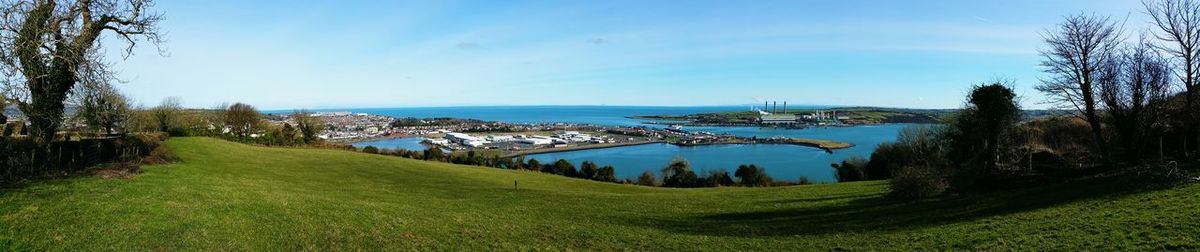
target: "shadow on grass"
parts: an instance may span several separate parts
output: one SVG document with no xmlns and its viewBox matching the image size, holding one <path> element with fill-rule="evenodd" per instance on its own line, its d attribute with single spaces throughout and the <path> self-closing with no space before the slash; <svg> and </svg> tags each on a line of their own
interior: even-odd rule
<svg viewBox="0 0 1200 252">
<path fill-rule="evenodd" d="M 1142 191 L 1126 181 L 1097 178 L 1029 189 L 993 193 L 952 196 L 915 202 L 906 202 L 878 196 L 859 197 L 839 196 L 822 198 L 816 200 L 845 201 L 840 203 L 833 202 L 810 207 L 798 207 L 774 210 L 707 215 L 678 219 L 638 219 L 631 222 L 659 229 L 682 233 L 703 235 L 752 237 L 759 236 L 785 236 L 892 230 L 907 230 L 970 221 L 982 218 L 1034 210 L 1094 198 L 1116 198 Z M 805 199 L 762 202 L 766 204 L 773 204 L 793 202 L 812 202 Z"/>
<path fill-rule="evenodd" d="M 769 201 L 769 203 L 781 204 L 800 203 L 816 203 L 828 201 L 851 200 L 877 197 L 879 195 L 867 194 L 869 195 L 859 194 L 839 194 L 835 195 L 831 195 L 822 197 L 802 198 L 796 198 L 784 199 Z"/>
</svg>

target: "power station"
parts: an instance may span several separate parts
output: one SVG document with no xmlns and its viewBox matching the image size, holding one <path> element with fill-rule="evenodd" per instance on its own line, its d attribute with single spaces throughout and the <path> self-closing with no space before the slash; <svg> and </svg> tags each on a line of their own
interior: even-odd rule
<svg viewBox="0 0 1200 252">
<path fill-rule="evenodd" d="M 841 121 L 836 110 L 816 110 L 810 113 L 800 116 L 793 113 L 788 113 L 786 100 L 782 102 L 782 109 L 779 101 L 764 101 L 764 106 L 760 109 L 755 107 L 751 109 L 759 113 L 758 123 L 762 125 L 777 126 L 810 125 L 834 125 L 841 124 Z"/>
</svg>

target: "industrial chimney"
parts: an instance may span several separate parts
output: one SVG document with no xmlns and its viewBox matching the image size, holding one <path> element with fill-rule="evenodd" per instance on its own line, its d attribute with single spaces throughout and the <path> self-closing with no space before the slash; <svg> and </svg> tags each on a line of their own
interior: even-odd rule
<svg viewBox="0 0 1200 252">
<path fill-rule="evenodd" d="M 778 108 L 778 103 L 777 101 L 773 101 L 772 104 L 772 114 L 774 114 L 778 112 L 777 110 Z"/>
<path fill-rule="evenodd" d="M 786 106 L 787 106 L 786 100 L 785 102 L 784 100 L 783 109 L 783 113 L 786 114 L 787 112 Z"/>
</svg>

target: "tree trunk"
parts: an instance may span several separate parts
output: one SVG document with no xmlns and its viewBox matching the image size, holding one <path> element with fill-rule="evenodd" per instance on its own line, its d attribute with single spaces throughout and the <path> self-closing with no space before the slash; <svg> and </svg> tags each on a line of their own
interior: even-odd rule
<svg viewBox="0 0 1200 252">
<path fill-rule="evenodd" d="M 46 145 L 55 139 L 57 131 L 62 124 L 64 111 L 64 101 L 70 88 L 75 84 L 75 78 L 65 64 L 55 64 L 51 75 L 46 77 L 28 80 L 29 88 L 39 92 L 31 92 L 31 103 L 25 110 L 30 111 L 28 115 L 31 125 L 29 134 L 33 140 Z"/>
<path fill-rule="evenodd" d="M 1088 92 L 1084 92 L 1083 96 L 1085 104 L 1085 116 L 1090 128 L 1092 129 L 1093 138 L 1099 149 L 1104 165 L 1111 165 L 1112 162 L 1108 146 L 1103 136 L 1100 120 L 1096 112 L 1094 96 Z M 1090 88 L 1083 90 L 1091 90 Z"/>
<path fill-rule="evenodd" d="M 1184 157 L 1189 157 L 1190 151 L 1187 146 L 1197 146 L 1197 143 L 1200 143 L 1200 132 L 1197 131 L 1197 126 L 1200 115 L 1195 114 L 1197 113 L 1194 94 L 1199 91 L 1195 90 L 1196 83 L 1195 68 L 1195 59 L 1192 54 L 1184 54 L 1185 76 L 1184 84 L 1185 88 L 1184 93 L 1185 102 L 1184 107 L 1184 118 L 1185 122 L 1184 139 L 1185 147 L 1182 149 Z M 1184 48 L 1189 52 L 1195 52 L 1189 47 Z"/>
<path fill-rule="evenodd" d="M 1191 146 L 1192 150 L 1185 148 L 1183 150 L 1185 157 L 1190 157 L 1191 152 L 1200 150 L 1197 146 L 1200 146 L 1200 129 L 1198 129 L 1198 125 L 1200 125 L 1200 109 L 1196 105 L 1196 93 L 1200 92 L 1200 90 L 1196 90 L 1194 83 L 1191 85 L 1186 85 L 1185 92 L 1185 108 L 1184 110 L 1186 123 L 1185 128 L 1185 137 L 1184 141 L 1187 146 Z"/>
</svg>

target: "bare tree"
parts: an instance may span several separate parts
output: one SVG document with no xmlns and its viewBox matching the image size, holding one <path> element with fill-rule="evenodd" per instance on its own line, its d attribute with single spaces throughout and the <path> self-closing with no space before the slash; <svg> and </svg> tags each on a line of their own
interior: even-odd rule
<svg viewBox="0 0 1200 252">
<path fill-rule="evenodd" d="M 1165 105 L 1171 91 L 1172 70 L 1167 59 L 1157 53 L 1152 43 L 1144 37 L 1138 43 L 1123 48 L 1117 56 L 1109 59 L 1101 68 L 1097 82 L 1099 86 L 1101 99 L 1105 105 L 1109 124 L 1115 129 L 1120 148 L 1113 148 L 1120 151 L 1119 156 L 1128 161 L 1137 162 L 1142 155 L 1141 151 L 1157 127 L 1162 127 L 1156 123 L 1161 107 Z"/>
<path fill-rule="evenodd" d="M 94 130 L 102 129 L 106 134 L 110 135 L 114 134 L 114 129 L 122 126 L 125 121 L 129 116 L 130 111 L 129 104 L 129 100 L 110 85 L 82 85 L 76 93 L 75 91 L 76 102 L 79 107 L 76 115 L 80 117 L 86 122 L 88 126 Z"/>
<path fill-rule="evenodd" d="M 1111 22 L 1109 18 L 1083 14 L 1067 16 L 1065 21 L 1043 35 L 1044 42 L 1050 47 L 1039 52 L 1044 58 L 1041 64 L 1044 72 L 1050 74 L 1050 78 L 1044 79 L 1035 88 L 1048 95 L 1055 104 L 1071 106 L 1085 118 L 1091 128 L 1094 141 L 1100 149 L 1101 155 L 1106 163 L 1112 162 L 1108 153 L 1108 145 L 1101 130 L 1101 119 L 1098 112 L 1098 103 L 1096 97 L 1096 80 L 1102 72 L 1101 68 L 1113 55 L 1120 42 L 1120 33 L 1115 22 Z"/>
<path fill-rule="evenodd" d="M 235 103 L 230 106 L 225 115 L 225 123 L 231 127 L 230 132 L 240 137 L 244 137 L 247 136 L 257 129 L 262 116 L 253 106 L 242 103 Z"/>
<path fill-rule="evenodd" d="M 160 14 L 146 13 L 146 9 L 152 6 L 151 0 L 5 0 L 2 4 L 3 17 L 0 21 L 0 68 L 6 77 L 4 81 L 9 86 L 22 86 L 19 104 L 31 123 L 30 135 L 37 141 L 43 143 L 52 141 L 62 121 L 65 100 L 77 83 L 110 79 L 112 75 L 103 59 L 100 42 L 102 35 L 108 33 L 117 35 L 127 43 L 125 50 L 126 56 L 130 55 L 139 41 L 147 40 L 157 45 L 161 40 L 155 26 L 161 18 Z"/>
<path fill-rule="evenodd" d="M 1152 19 L 1152 23 L 1159 31 L 1154 35 L 1159 39 L 1169 44 L 1157 48 L 1173 56 L 1182 69 L 1178 76 L 1184 87 L 1185 111 L 1192 111 L 1185 114 L 1187 138 L 1185 142 L 1192 142 L 1186 145 L 1194 149 L 1200 149 L 1200 120 L 1194 111 L 1200 111 L 1200 107 L 1197 106 L 1200 90 L 1200 59 L 1196 58 L 1200 55 L 1200 2 L 1191 0 L 1159 0 L 1147 1 L 1143 0 L 1143 4 L 1147 13 Z M 1185 149 L 1184 153 L 1190 151 Z"/>
</svg>

